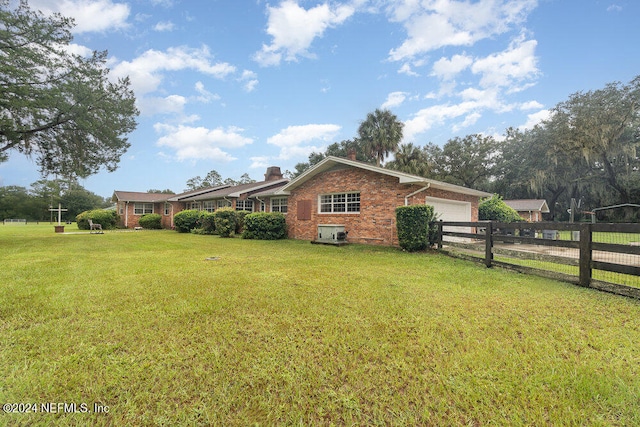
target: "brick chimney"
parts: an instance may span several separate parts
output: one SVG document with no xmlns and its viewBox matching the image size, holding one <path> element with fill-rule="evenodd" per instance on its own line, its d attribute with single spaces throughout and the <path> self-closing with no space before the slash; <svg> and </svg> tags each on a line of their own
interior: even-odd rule
<svg viewBox="0 0 640 427">
<path fill-rule="evenodd" d="M 356 159 L 356 153 L 355 149 L 349 149 L 347 153 L 347 159 L 355 161 Z"/>
<path fill-rule="evenodd" d="M 267 170 L 265 174 L 265 181 L 273 181 L 278 180 L 283 178 L 283 176 L 281 172 L 280 167 L 276 166 L 272 166 L 267 168 Z"/>
</svg>

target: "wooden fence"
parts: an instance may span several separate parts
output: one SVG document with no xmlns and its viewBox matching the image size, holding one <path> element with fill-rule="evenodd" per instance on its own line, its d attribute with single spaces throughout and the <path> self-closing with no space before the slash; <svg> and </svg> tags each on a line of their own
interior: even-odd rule
<svg viewBox="0 0 640 427">
<path fill-rule="evenodd" d="M 542 222 L 534 223 L 462 222 L 447 222 L 437 221 L 437 245 L 438 249 L 455 255 L 482 261 L 487 267 L 498 265 L 557 279 L 596 289 L 640 299 L 640 287 L 630 286 L 592 278 L 594 270 L 618 273 L 625 275 L 640 277 L 640 224 L 606 224 Z M 577 267 L 578 273 L 574 275 L 557 272 L 545 267 L 549 263 L 569 265 Z M 628 238 L 622 243 L 609 243 L 616 241 L 609 237 L 622 232 L 626 236 L 632 236 L 632 242 Z M 522 260 L 537 260 L 542 267 L 529 267 L 517 264 Z M 549 247 L 560 248 L 562 255 L 549 255 L 547 250 L 539 250 Z M 495 260 L 494 254 L 500 255 L 500 261 Z"/>
</svg>

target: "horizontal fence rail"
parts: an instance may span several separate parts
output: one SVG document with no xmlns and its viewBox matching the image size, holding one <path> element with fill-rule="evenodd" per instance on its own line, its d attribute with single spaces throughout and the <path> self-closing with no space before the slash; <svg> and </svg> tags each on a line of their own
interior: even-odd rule
<svg viewBox="0 0 640 427">
<path fill-rule="evenodd" d="M 488 267 L 498 265 L 562 280 L 588 287 L 640 299 L 640 224 L 607 224 L 543 222 L 531 223 L 503 223 L 490 221 L 470 222 L 455 222 L 437 221 L 437 248 L 450 254 L 481 261 Z"/>
</svg>

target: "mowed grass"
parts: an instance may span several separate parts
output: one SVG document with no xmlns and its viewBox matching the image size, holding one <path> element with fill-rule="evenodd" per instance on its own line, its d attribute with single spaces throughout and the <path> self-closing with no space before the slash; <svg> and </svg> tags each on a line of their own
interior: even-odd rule
<svg viewBox="0 0 640 427">
<path fill-rule="evenodd" d="M 433 253 L 409 254 L 395 249 L 353 245 L 338 248 L 297 241 L 263 242 L 156 231 L 58 235 L 48 226 L 0 226 L 0 403 L 35 403 L 58 402 L 108 406 L 109 413 L 0 413 L 0 425 L 437 425 L 640 425 L 640 302 L 541 278 L 495 269 Z"/>
</svg>

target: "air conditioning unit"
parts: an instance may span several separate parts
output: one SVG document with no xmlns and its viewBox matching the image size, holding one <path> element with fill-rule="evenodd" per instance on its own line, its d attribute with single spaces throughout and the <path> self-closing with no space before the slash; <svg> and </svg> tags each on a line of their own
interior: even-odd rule
<svg viewBox="0 0 640 427">
<path fill-rule="evenodd" d="M 327 224 L 324 225 L 318 225 L 317 241 L 322 242 L 328 242 L 335 243 L 344 242 L 347 236 L 347 232 L 345 232 L 345 225 Z"/>
</svg>

